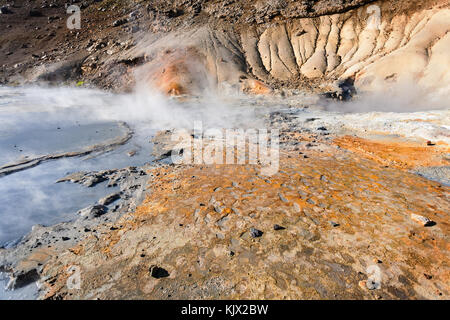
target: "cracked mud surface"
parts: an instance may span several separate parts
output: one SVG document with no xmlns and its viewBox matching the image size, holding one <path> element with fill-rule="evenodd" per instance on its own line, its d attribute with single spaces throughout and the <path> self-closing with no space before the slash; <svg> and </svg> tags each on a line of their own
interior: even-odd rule
<svg viewBox="0 0 450 320">
<path fill-rule="evenodd" d="M 53 279 L 47 297 L 116 299 L 121 298 L 180 299 L 195 298 L 313 299 L 378 298 L 390 299 L 423 298 L 448 298 L 448 235 L 449 189 L 414 175 L 392 169 L 386 169 L 369 160 L 356 157 L 347 151 L 332 155 L 308 150 L 309 159 L 287 158 L 298 153 L 287 152 L 282 159 L 280 172 L 272 177 L 259 177 L 257 168 L 246 166 L 224 167 L 164 168 L 148 171 L 151 176 L 147 199 L 134 212 L 124 216 L 114 224 L 118 229 L 103 235 L 100 240 L 90 238 L 78 245 L 76 253 L 69 252 L 46 265 L 43 273 Z M 66 291 L 64 267 L 77 264 L 82 267 L 83 285 L 80 291 Z M 382 289 L 371 290 L 359 287 L 359 282 L 367 279 L 366 268 L 375 264 L 382 270 Z M 410 213 L 420 213 L 437 222 L 436 226 L 425 228 L 411 220 Z M 150 265 L 157 265 L 167 270 L 170 276 L 162 279 L 154 279 L 149 272 Z M 265 233 L 259 238 L 252 238 L 249 231 L 252 226 Z M 278 231 L 274 230 L 275 223 L 287 229 Z"/>
</svg>

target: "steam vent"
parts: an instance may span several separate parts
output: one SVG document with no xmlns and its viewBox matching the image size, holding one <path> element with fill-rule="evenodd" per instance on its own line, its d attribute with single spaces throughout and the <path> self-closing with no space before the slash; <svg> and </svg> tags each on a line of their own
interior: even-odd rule
<svg viewBox="0 0 450 320">
<path fill-rule="evenodd" d="M 0 6 L 0 68 L 0 299 L 110 300 L 449 300 L 450 296 L 450 4 L 449 0 L 320 0 L 316 1 L 272 0 L 128 0 L 44 1 L 4 0 Z"/>
</svg>

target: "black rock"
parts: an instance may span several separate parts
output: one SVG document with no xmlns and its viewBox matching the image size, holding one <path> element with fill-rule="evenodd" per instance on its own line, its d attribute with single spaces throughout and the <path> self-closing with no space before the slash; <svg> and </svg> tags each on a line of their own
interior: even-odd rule
<svg viewBox="0 0 450 320">
<path fill-rule="evenodd" d="M 40 11 L 33 9 L 31 11 L 30 9 L 29 16 L 32 17 L 42 17 L 43 15 Z"/>
<path fill-rule="evenodd" d="M 87 208 L 83 209 L 77 212 L 82 216 L 83 216 L 87 218 L 96 218 L 101 216 L 107 213 L 108 209 L 106 206 L 102 205 L 94 205 Z"/>
<path fill-rule="evenodd" d="M 9 14 L 13 12 L 6 6 L 2 6 L 1 8 L 0 6 L 0 13 L 3 14 Z"/>
<path fill-rule="evenodd" d="M 106 213 L 107 209 L 105 206 L 101 205 L 94 205 L 91 211 L 91 213 L 94 217 L 98 217 Z"/>
<path fill-rule="evenodd" d="M 259 230 L 254 228 L 250 228 L 250 234 L 253 238 L 260 237 L 263 235 L 263 232 Z"/>
<path fill-rule="evenodd" d="M 286 228 L 277 224 L 274 225 L 274 230 L 278 231 L 281 230 L 285 230 Z"/>
<path fill-rule="evenodd" d="M 121 26 L 122 25 L 128 22 L 128 19 L 124 18 L 123 19 L 119 19 L 114 21 L 113 23 L 113 27 Z"/>
<path fill-rule="evenodd" d="M 326 99 L 338 100 L 341 101 L 347 101 L 351 100 L 353 96 L 357 93 L 355 88 L 354 85 L 354 79 L 348 78 L 349 79 L 342 80 L 338 82 L 338 85 L 339 89 L 335 91 L 326 92 L 322 94 L 320 94 L 320 96 Z"/>
<path fill-rule="evenodd" d="M 180 9 L 171 9 L 173 10 L 169 10 L 165 12 L 165 15 L 169 18 L 175 18 L 180 16 L 184 14 L 184 11 Z"/>
<path fill-rule="evenodd" d="M 55 20 L 58 20 L 60 18 L 57 16 L 52 16 L 48 17 L 48 19 L 49 23 Z"/>
<path fill-rule="evenodd" d="M 341 225 L 340 224 L 332 221 L 330 221 L 330 223 L 333 227 L 337 227 Z"/>
<path fill-rule="evenodd" d="M 38 272 L 35 268 L 27 271 L 20 271 L 19 273 L 12 275 L 14 276 L 13 281 L 11 281 L 8 285 L 8 289 L 19 289 L 26 286 L 31 283 L 38 281 L 40 277 L 39 276 Z"/>
<path fill-rule="evenodd" d="M 150 272 L 152 277 L 159 279 L 160 278 L 164 278 L 169 276 L 169 275 L 168 271 L 162 268 L 155 265 L 152 265 L 149 269 Z"/>
</svg>

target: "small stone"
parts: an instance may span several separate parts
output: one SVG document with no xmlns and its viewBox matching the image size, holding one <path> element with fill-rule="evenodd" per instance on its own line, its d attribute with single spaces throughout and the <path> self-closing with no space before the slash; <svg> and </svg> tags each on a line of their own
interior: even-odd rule
<svg viewBox="0 0 450 320">
<path fill-rule="evenodd" d="M 411 214 L 411 219 L 416 222 L 424 226 L 432 226 L 436 224 L 436 223 L 432 221 L 426 217 L 419 215 L 415 214 Z"/>
<path fill-rule="evenodd" d="M 79 215 L 85 217 L 96 218 L 101 216 L 107 212 L 107 207 L 103 205 L 95 205 L 87 208 L 83 209 L 79 211 L 78 212 Z"/>
<path fill-rule="evenodd" d="M 289 202 L 284 196 L 283 194 L 279 193 L 278 195 L 281 201 L 287 203 Z"/>
<path fill-rule="evenodd" d="M 124 18 L 125 19 L 119 19 L 114 21 L 113 23 L 113 27 L 117 27 L 122 25 L 128 22 L 128 19 Z"/>
<path fill-rule="evenodd" d="M 132 150 L 128 152 L 127 151 L 127 155 L 130 157 L 132 157 L 136 155 L 137 151 L 136 150 Z"/>
<path fill-rule="evenodd" d="M 376 258 L 375 259 L 374 257 L 373 262 L 380 264 L 382 264 L 382 260 L 380 260 Z"/>
<path fill-rule="evenodd" d="M 57 20 L 60 18 L 57 16 L 49 16 L 48 19 L 49 24 L 50 23 L 55 20 Z"/>
<path fill-rule="evenodd" d="M 261 237 L 263 234 L 263 232 L 255 228 L 250 228 L 250 235 L 254 238 Z"/>
<path fill-rule="evenodd" d="M 360 288 L 365 290 L 366 288 L 367 290 L 366 281 L 367 280 L 362 280 L 361 282 L 360 280 L 358 284 Z"/>
<path fill-rule="evenodd" d="M 157 279 L 162 278 L 168 277 L 169 275 L 168 271 L 163 268 L 159 267 L 155 265 L 152 265 L 149 269 L 151 276 Z"/>
<path fill-rule="evenodd" d="M 136 10 L 132 12 L 129 14 L 130 19 L 131 18 L 134 18 L 138 16 L 139 12 L 140 11 Z"/>
<path fill-rule="evenodd" d="M 98 203 L 103 206 L 106 206 L 112 203 L 118 199 L 120 198 L 120 193 L 113 193 L 99 200 Z"/>
<path fill-rule="evenodd" d="M 8 14 L 12 13 L 7 6 L 4 6 L 0 7 L 0 14 Z"/>
<path fill-rule="evenodd" d="M 340 226 L 340 224 L 333 221 L 328 222 L 330 223 L 332 227 L 336 227 Z"/>
<path fill-rule="evenodd" d="M 274 230 L 278 231 L 281 230 L 285 230 L 286 228 L 277 224 L 274 225 Z"/>
</svg>

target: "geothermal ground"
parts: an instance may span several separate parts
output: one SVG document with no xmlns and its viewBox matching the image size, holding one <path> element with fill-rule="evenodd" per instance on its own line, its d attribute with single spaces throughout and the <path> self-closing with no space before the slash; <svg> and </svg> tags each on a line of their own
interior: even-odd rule
<svg viewBox="0 0 450 320">
<path fill-rule="evenodd" d="M 39 280 L 39 291 L 29 289 L 33 297 L 57 299 L 183 299 L 228 298 L 281 299 L 426 299 L 448 298 L 449 167 L 448 162 L 448 110 L 407 113 L 344 113 L 324 110 L 320 100 L 304 95 L 287 98 L 228 98 L 224 105 L 230 104 L 239 110 L 258 109 L 251 114 L 253 122 L 280 131 L 280 155 L 278 172 L 264 176 L 260 165 L 177 165 L 155 161 L 169 157 L 174 146 L 170 130 L 147 136 L 154 146 L 145 152 L 144 166 L 77 172 L 83 166 L 77 163 L 70 169 L 54 160 L 53 166 L 66 168 L 70 174 L 50 183 L 79 184 L 88 189 L 105 182 L 111 191 L 99 191 L 107 197 L 96 199 L 65 222 L 47 227 L 39 225 L 18 242 L 1 251 L 3 270 L 11 272 L 10 288 L 23 288 Z M 75 265 L 81 272 L 82 285 L 78 290 L 68 286 Z M 97 161 L 97 167 L 115 166 L 114 153 Z M 374 285 L 369 282 L 374 265 L 380 273 L 380 284 Z M 66 197 L 81 204 L 79 196 L 55 193 L 56 200 Z M 416 215 L 428 218 L 430 223 L 421 222 Z M 354 123 L 355 119 L 364 119 L 364 126 Z M 391 133 L 393 123 L 401 134 Z M 130 149 L 124 141 L 123 156 Z M 181 105 L 202 102 L 183 101 Z M 137 133 L 141 126 L 134 123 Z"/>
<path fill-rule="evenodd" d="M 1 1 L 0 27 L 8 31 L 0 36 L 0 204 L 0 299 L 450 299 L 449 233 L 450 193 L 450 9 L 447 1 L 200 1 L 72 1 L 81 7 L 81 29 L 69 29 L 66 25 L 67 15 L 64 1 L 36 2 Z M 271 162 L 251 161 L 250 154 L 227 149 L 222 158 L 233 159 L 233 163 L 175 163 L 172 154 L 190 155 L 201 142 L 203 151 L 230 144 L 225 135 L 207 136 L 208 128 L 224 134 L 227 129 L 269 130 Z M 242 142 L 245 151 L 265 148 L 262 140 Z M 183 129 L 188 139 L 181 144 L 172 138 Z M 203 131 L 194 130 L 201 123 Z"/>
</svg>

